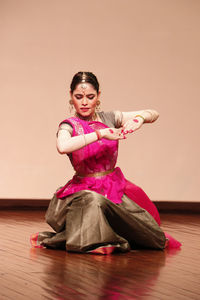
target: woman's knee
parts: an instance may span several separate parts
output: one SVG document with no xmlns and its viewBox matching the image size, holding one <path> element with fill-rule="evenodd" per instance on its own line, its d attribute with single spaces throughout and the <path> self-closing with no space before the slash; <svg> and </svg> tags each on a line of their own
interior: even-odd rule
<svg viewBox="0 0 200 300">
<path fill-rule="evenodd" d="M 106 207 L 109 203 L 107 199 L 102 195 L 94 191 L 88 191 L 87 190 L 86 195 L 89 200 L 89 202 L 97 206 L 104 207 Z"/>
</svg>

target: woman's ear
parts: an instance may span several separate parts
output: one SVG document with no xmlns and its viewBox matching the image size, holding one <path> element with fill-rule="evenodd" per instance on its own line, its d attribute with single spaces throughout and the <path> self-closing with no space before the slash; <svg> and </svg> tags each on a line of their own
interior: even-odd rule
<svg viewBox="0 0 200 300">
<path fill-rule="evenodd" d="M 101 94 L 101 91 L 99 91 L 97 95 L 97 98 L 99 98 Z"/>
</svg>

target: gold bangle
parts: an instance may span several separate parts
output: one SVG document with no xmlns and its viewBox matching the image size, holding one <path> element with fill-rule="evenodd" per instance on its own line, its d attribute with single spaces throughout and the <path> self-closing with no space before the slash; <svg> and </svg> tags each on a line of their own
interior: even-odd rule
<svg viewBox="0 0 200 300">
<path fill-rule="evenodd" d="M 141 117 L 145 123 L 145 118 L 141 115 L 136 115 L 135 118 L 137 117 Z"/>
</svg>

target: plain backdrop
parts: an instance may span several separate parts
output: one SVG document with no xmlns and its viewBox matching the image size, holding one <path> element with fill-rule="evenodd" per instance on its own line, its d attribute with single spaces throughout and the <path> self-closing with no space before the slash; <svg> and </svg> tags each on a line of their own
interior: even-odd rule
<svg viewBox="0 0 200 300">
<path fill-rule="evenodd" d="M 57 127 L 60 121 L 68 117 L 69 86 L 74 73 L 81 71 L 90 71 L 95 73 L 99 80 L 102 93 L 101 99 L 103 111 L 117 110 L 126 111 L 155 108 L 161 115 L 154 124 L 146 124 L 126 140 L 120 142 L 119 157 L 118 163 L 127 178 L 142 188 L 154 200 L 199 201 L 200 169 L 199 159 L 200 149 L 199 131 L 200 89 L 200 0 L 88 0 L 81 1 L 57 0 L 0 0 L 0 65 L 1 133 L 0 198 L 50 198 L 58 187 L 62 186 L 70 179 L 74 172 L 66 155 L 61 155 L 57 152 L 55 144 Z"/>
</svg>

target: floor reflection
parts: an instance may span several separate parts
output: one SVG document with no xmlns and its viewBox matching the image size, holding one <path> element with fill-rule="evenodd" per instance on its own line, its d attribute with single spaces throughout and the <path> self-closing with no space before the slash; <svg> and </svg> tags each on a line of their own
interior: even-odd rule
<svg viewBox="0 0 200 300">
<path fill-rule="evenodd" d="M 58 251 L 43 249 L 31 249 L 31 259 L 40 260 L 44 267 L 42 278 L 43 282 L 48 289 L 45 289 L 47 295 L 54 295 L 55 299 L 107 299 L 112 300 L 142 298 L 149 295 L 159 276 L 160 271 L 166 262 L 166 256 L 169 258 L 178 252 L 176 251 L 134 251 L 130 253 L 102 256 L 104 255 L 80 254 L 67 253 L 64 251 Z"/>
</svg>

